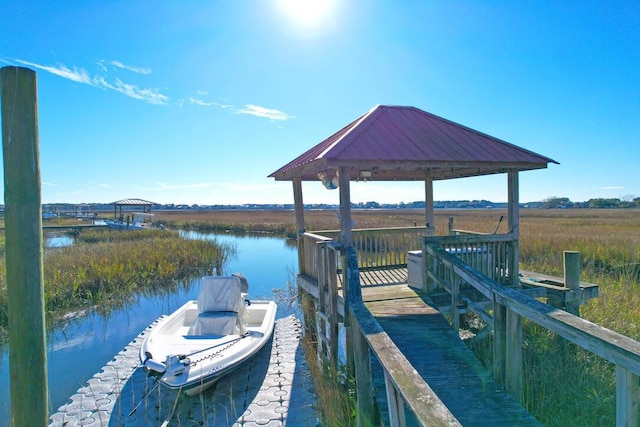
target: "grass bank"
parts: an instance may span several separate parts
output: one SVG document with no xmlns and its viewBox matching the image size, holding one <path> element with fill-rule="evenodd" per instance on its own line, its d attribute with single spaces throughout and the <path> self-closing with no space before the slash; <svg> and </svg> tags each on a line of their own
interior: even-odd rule
<svg viewBox="0 0 640 427">
<path fill-rule="evenodd" d="M 141 296 L 169 293 L 182 284 L 185 279 L 203 274 L 214 265 L 224 266 L 228 258 L 235 253 L 235 248 L 208 241 L 182 239 L 174 232 L 155 230 L 129 231 L 123 232 L 104 230 L 85 230 L 78 235 L 73 246 L 45 250 L 44 259 L 44 282 L 45 304 L 48 324 L 55 323 L 56 319 L 70 312 L 91 308 L 104 313 L 120 308 L 135 301 Z M 5 331 L 8 319 L 6 291 L 6 268 L 3 255 L 0 264 L 0 333 Z"/>
</svg>

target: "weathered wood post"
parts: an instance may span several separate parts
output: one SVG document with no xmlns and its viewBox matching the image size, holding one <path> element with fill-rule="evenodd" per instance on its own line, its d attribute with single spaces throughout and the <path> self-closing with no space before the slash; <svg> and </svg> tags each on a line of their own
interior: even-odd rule
<svg viewBox="0 0 640 427">
<path fill-rule="evenodd" d="M 305 231 L 304 208 L 302 186 L 302 182 L 300 178 L 293 178 L 293 188 L 295 212 L 296 230 L 296 236 L 298 247 L 298 270 L 301 275 L 305 273 L 303 266 L 302 258 L 305 254 L 304 245 L 304 239 L 302 236 Z"/>
<path fill-rule="evenodd" d="M 348 365 L 352 362 L 356 381 L 356 395 L 358 408 L 356 421 L 358 426 L 374 425 L 371 420 L 375 420 L 375 403 L 372 391 L 372 386 L 370 357 L 368 344 L 357 321 L 351 309 L 351 304 L 361 302 L 362 298 L 360 286 L 357 254 L 352 244 L 350 196 L 350 185 L 349 168 L 339 167 L 339 189 L 341 224 L 340 241 L 343 254 L 343 263 L 346 273 L 344 282 L 346 286 L 345 303 L 345 325 L 347 329 L 347 356 L 351 355 L 351 361 L 348 360 Z"/>
<path fill-rule="evenodd" d="M 616 427 L 638 426 L 640 421 L 640 377 L 636 375 L 624 368 L 618 365 L 616 368 Z"/>
<path fill-rule="evenodd" d="M 13 426 L 46 426 L 48 422 L 48 397 L 46 347 L 44 321 L 43 248 L 38 129 L 36 73 L 32 70 L 19 67 L 5 67 L 0 70 L 0 79 L 4 168 L 5 226 L 10 372 L 10 387 L 12 418 Z"/>
<path fill-rule="evenodd" d="M 435 225 L 434 204 L 433 181 L 432 172 L 428 170 L 425 174 L 425 224 L 426 228 L 427 236 L 431 236 L 435 235 Z"/>
<path fill-rule="evenodd" d="M 564 276 L 564 283 L 565 287 L 570 289 L 570 292 L 565 295 L 565 299 L 566 311 L 577 316 L 580 316 L 580 253 L 576 251 L 564 251 L 563 254 Z"/>
<path fill-rule="evenodd" d="M 506 309 L 506 319 L 505 366 L 505 380 L 504 384 L 507 391 L 519 401 L 523 402 L 523 377 L 522 370 L 523 358 L 522 354 L 523 332 L 522 317 L 510 309 Z M 519 267 L 519 178 L 517 170 L 509 170 L 508 175 L 508 225 L 514 237 L 508 262 L 508 269 L 511 286 L 520 288 Z"/>
</svg>

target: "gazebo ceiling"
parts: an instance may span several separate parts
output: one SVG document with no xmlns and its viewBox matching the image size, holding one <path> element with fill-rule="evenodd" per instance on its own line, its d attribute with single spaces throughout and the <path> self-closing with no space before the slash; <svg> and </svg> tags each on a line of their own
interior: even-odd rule
<svg viewBox="0 0 640 427">
<path fill-rule="evenodd" d="M 377 106 L 365 114 L 270 175 L 277 180 L 290 180 L 297 178 L 304 180 L 318 180 L 318 173 L 326 172 L 330 175 L 341 166 L 350 169 L 350 180 L 395 181 L 424 180 L 428 171 L 434 180 L 476 176 L 506 172 L 510 170 L 528 170 L 546 168 L 548 163 L 559 163 L 551 159 L 413 107 L 395 106 Z"/>
</svg>

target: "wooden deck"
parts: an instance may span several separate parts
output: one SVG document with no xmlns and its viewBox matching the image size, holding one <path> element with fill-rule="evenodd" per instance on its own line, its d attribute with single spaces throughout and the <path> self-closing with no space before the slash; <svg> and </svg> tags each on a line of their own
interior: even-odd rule
<svg viewBox="0 0 640 427">
<path fill-rule="evenodd" d="M 362 290 L 365 305 L 408 360 L 463 426 L 507 425 L 512 426 L 537 426 L 541 424 L 495 382 L 490 372 L 484 368 L 439 311 L 427 303 L 426 297 L 420 295 L 406 284 L 406 268 L 404 268 L 404 283 L 401 279 L 403 269 L 397 269 L 361 272 Z M 384 397 L 384 385 L 376 385 Z M 385 407 L 384 400 L 380 405 L 384 411 Z"/>
<path fill-rule="evenodd" d="M 407 267 L 392 267 L 394 268 L 374 269 L 364 269 L 360 271 L 360 282 L 362 287 L 395 284 L 406 284 L 408 279 L 408 271 Z"/>
</svg>

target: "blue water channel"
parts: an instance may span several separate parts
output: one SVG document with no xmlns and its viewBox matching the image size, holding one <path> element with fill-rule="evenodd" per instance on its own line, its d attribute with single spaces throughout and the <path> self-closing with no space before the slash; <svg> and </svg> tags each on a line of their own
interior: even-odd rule
<svg viewBox="0 0 640 427">
<path fill-rule="evenodd" d="M 69 320 L 65 326 L 48 334 L 47 339 L 47 354 L 49 385 L 50 413 L 54 413 L 82 386 L 147 326 L 163 314 L 169 314 L 188 300 L 197 298 L 199 279 L 168 296 L 141 298 L 139 302 L 123 310 L 112 313 L 106 318 L 92 312 L 80 317 Z M 250 287 L 249 299 L 276 299 L 273 289 L 286 289 L 288 283 L 294 282 L 297 271 L 297 251 L 295 245 L 282 238 L 273 237 L 224 234 L 204 234 L 192 232 L 183 232 L 182 237 L 196 239 L 209 239 L 236 246 L 238 256 L 228 262 L 224 273 L 242 272 L 248 279 Z M 10 396 L 8 347 L 0 348 L 0 426 L 10 425 Z M 280 302 L 277 318 L 289 315 L 293 311 L 286 303 Z M 73 241 L 53 240 L 47 246 L 65 246 Z"/>
</svg>

